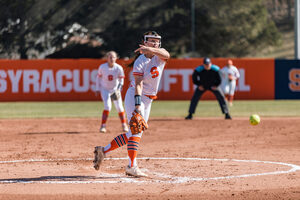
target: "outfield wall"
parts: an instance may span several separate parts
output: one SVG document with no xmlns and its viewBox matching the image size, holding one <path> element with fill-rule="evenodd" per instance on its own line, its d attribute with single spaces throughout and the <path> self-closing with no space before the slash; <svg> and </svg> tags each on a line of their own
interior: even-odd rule
<svg viewBox="0 0 300 200">
<path fill-rule="evenodd" d="M 47 60 L 0 60 L 0 101 L 88 101 L 99 100 L 94 96 L 95 86 L 95 82 L 98 66 L 106 61 L 105 60 L 95 59 L 51 59 Z M 251 100 L 258 99 L 300 99 L 300 61 L 296 60 L 253 59 L 232 59 L 234 64 L 238 67 L 241 77 L 237 84 L 235 99 L 247 99 Z M 202 59 L 170 59 L 167 64 L 163 74 L 159 90 L 158 97 L 161 100 L 190 100 L 194 91 L 194 87 L 191 76 L 193 71 L 198 65 L 202 64 Z M 124 96 L 130 79 L 132 76 L 129 68 L 124 67 L 131 61 L 121 60 L 116 61 L 123 66 L 126 74 L 123 96 Z M 212 59 L 212 62 L 222 68 L 226 63 L 227 59 L 223 58 Z M 211 93 L 206 92 L 202 99 L 216 99 Z"/>
</svg>

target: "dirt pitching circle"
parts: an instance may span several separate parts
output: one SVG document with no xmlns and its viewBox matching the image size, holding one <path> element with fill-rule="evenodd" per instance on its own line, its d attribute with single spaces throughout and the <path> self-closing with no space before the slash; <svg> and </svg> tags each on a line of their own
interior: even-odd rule
<svg viewBox="0 0 300 200">
<path fill-rule="evenodd" d="M 164 183 L 170 183 L 174 184 L 190 182 L 195 181 L 218 180 L 224 179 L 243 178 L 251 177 L 255 176 L 274 175 L 290 173 L 300 170 L 300 166 L 292 164 L 280 162 L 263 161 L 253 160 L 224 159 L 206 158 L 159 158 L 150 157 L 146 158 L 138 158 L 138 160 L 174 160 L 181 161 L 179 160 L 190 161 L 213 161 L 232 162 L 255 163 L 259 163 L 281 165 L 290 167 L 290 170 L 283 170 L 261 173 L 253 173 L 237 175 L 228 176 L 210 177 L 197 177 L 181 176 L 179 177 L 157 172 L 149 172 L 159 177 L 167 179 L 168 180 L 142 179 L 135 179 L 126 177 L 122 177 L 122 174 L 111 174 L 103 173 L 99 175 L 104 177 L 116 179 L 118 180 L 80 180 L 58 181 L 60 180 L 52 181 L 38 181 L 19 179 L 9 180 L 11 179 L 4 179 L 0 180 L 0 183 L 33 183 L 33 182 L 45 184 L 77 184 L 100 183 L 155 183 L 159 182 Z M 0 164 L 26 163 L 41 162 L 59 162 L 80 160 L 81 161 L 91 161 L 93 158 L 81 159 L 70 159 L 36 159 L 22 160 L 4 161 L 0 161 Z M 108 158 L 106 160 L 126 160 L 129 158 Z M 144 172 L 149 173 L 148 169 L 143 169 Z"/>
<path fill-rule="evenodd" d="M 0 200 L 20 199 L 29 200 L 55 199 L 74 200 L 87 200 L 102 199 L 106 200 L 135 199 L 167 200 L 172 199 L 188 200 L 193 199 L 259 199 L 300 199 L 300 137 L 299 133 L 300 127 L 299 118 L 288 118 L 263 118 L 260 124 L 256 126 L 250 126 L 248 118 L 235 118 L 229 121 L 222 118 L 196 118 L 192 120 L 186 120 L 179 118 L 150 118 L 148 130 L 143 134 L 138 153 L 138 164 L 141 170 L 150 176 L 146 178 L 133 178 L 125 175 L 125 167 L 128 163 L 126 147 L 119 148 L 109 154 L 97 172 L 93 167 L 93 156 L 94 147 L 107 145 L 121 132 L 122 128 L 118 118 L 109 118 L 107 126 L 108 133 L 104 134 L 98 133 L 99 123 L 99 118 L 9 119 L 0 119 Z"/>
</svg>

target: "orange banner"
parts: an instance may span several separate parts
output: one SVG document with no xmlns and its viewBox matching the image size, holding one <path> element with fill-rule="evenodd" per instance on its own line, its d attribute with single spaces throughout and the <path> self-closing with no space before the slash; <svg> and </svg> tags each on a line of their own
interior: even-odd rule
<svg viewBox="0 0 300 200">
<path fill-rule="evenodd" d="M 94 59 L 50 59 L 48 60 L 0 60 L 0 101 L 84 101 L 99 100 L 94 95 L 97 70 L 100 64 L 104 63 L 106 60 Z M 274 59 L 232 59 L 235 65 L 240 71 L 241 77 L 237 84 L 236 99 L 274 99 Z M 158 99 L 163 100 L 190 100 L 193 94 L 194 90 L 191 77 L 193 71 L 197 66 L 202 64 L 202 59 L 170 59 L 167 64 L 164 71 L 159 89 Z M 126 74 L 124 89 L 122 93 L 124 97 L 131 77 L 130 69 L 124 66 L 130 62 L 129 60 L 119 60 L 116 62 L 123 66 Z M 226 63 L 226 59 L 218 58 L 211 61 L 222 68 Z M 208 91 L 201 99 L 215 99 L 215 97 Z"/>
<path fill-rule="evenodd" d="M 92 100 L 96 99 L 93 93 L 95 89 L 95 80 L 98 66 L 105 61 L 101 60 L 80 59 L 80 60 L 63 59 L 61 60 L 38 60 L 0 61 L 0 100 L 3 101 L 71 101 Z"/>
<path fill-rule="evenodd" d="M 275 75 L 274 66 L 274 59 L 232 59 L 233 63 L 238 69 L 240 73 L 241 77 L 237 82 L 235 97 L 237 99 L 274 99 L 274 73 Z M 191 99 L 194 91 L 194 84 L 193 86 L 191 75 L 196 67 L 202 64 L 202 59 L 171 59 L 168 63 L 164 72 L 161 83 L 160 91 L 158 95 L 159 99 L 163 99 L 166 100 L 170 99 L 183 100 Z M 226 65 L 228 59 L 222 58 L 216 59 L 211 59 L 212 63 L 222 68 Z M 214 95 L 208 91 L 203 95 L 202 99 L 215 99 Z"/>
</svg>

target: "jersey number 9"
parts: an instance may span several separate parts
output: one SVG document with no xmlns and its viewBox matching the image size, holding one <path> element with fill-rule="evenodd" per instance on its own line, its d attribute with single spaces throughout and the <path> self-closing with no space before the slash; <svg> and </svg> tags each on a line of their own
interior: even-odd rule
<svg viewBox="0 0 300 200">
<path fill-rule="evenodd" d="M 108 75 L 108 80 L 111 81 L 113 80 L 113 75 Z"/>
</svg>

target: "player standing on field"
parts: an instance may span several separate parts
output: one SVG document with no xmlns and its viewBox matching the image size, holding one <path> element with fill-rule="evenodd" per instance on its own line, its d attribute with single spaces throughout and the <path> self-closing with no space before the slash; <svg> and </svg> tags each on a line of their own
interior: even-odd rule
<svg viewBox="0 0 300 200">
<path fill-rule="evenodd" d="M 128 126 L 127 128 L 125 114 L 122 102 L 121 92 L 124 82 L 124 78 L 125 78 L 123 69 L 120 65 L 116 63 L 117 55 L 115 51 L 109 51 L 106 55 L 107 62 L 99 66 L 98 72 L 96 80 L 96 96 L 101 95 L 104 105 L 104 109 L 102 115 L 102 120 L 100 128 L 100 132 L 105 133 L 106 131 L 106 122 L 110 111 L 112 107 L 112 100 L 118 112 L 122 125 L 123 131 L 126 132 L 128 131 Z"/>
<path fill-rule="evenodd" d="M 231 119 L 224 95 L 222 91 L 219 86 L 220 86 L 221 82 L 221 77 L 219 69 L 220 68 L 216 65 L 212 64 L 210 59 L 208 58 L 204 58 L 203 63 L 203 65 L 197 67 L 194 71 L 192 75 L 192 79 L 194 84 L 197 86 L 194 93 L 193 97 L 192 97 L 189 109 L 189 113 L 187 117 L 184 119 L 190 120 L 194 117 L 192 116 L 195 112 L 195 110 L 199 100 L 203 94 L 205 92 L 208 90 L 212 92 L 216 97 L 218 101 L 223 114 L 225 114 L 225 119 Z"/>
<path fill-rule="evenodd" d="M 154 31 L 148 31 L 143 36 L 143 41 L 135 51 L 135 52 L 139 54 L 133 65 L 133 73 L 134 79 L 131 83 L 127 91 L 125 98 L 125 107 L 128 120 L 130 120 L 133 112 L 135 111 L 141 114 L 144 118 L 146 122 L 148 121 L 152 102 L 156 97 L 163 70 L 167 61 L 170 57 L 169 52 L 162 48 L 160 48 L 161 44 L 161 36 Z M 129 164 L 126 167 L 126 174 L 131 176 L 140 177 L 148 176 L 138 168 L 136 159 L 139 143 L 143 132 L 136 134 L 132 133 L 130 129 L 126 134 L 122 134 L 113 139 L 111 143 L 104 147 L 100 146 L 95 147 L 95 152 L 94 167 L 97 171 L 106 154 L 115 149 L 127 144 L 127 148 L 129 160 Z"/>
<path fill-rule="evenodd" d="M 226 99 L 229 103 L 230 106 L 234 105 L 233 104 L 234 95 L 236 86 L 236 79 L 237 81 L 240 77 L 240 74 L 237 68 L 233 64 L 232 60 L 228 60 L 227 62 L 227 66 L 226 66 L 221 69 L 222 79 L 222 89 L 224 93 Z"/>
</svg>

